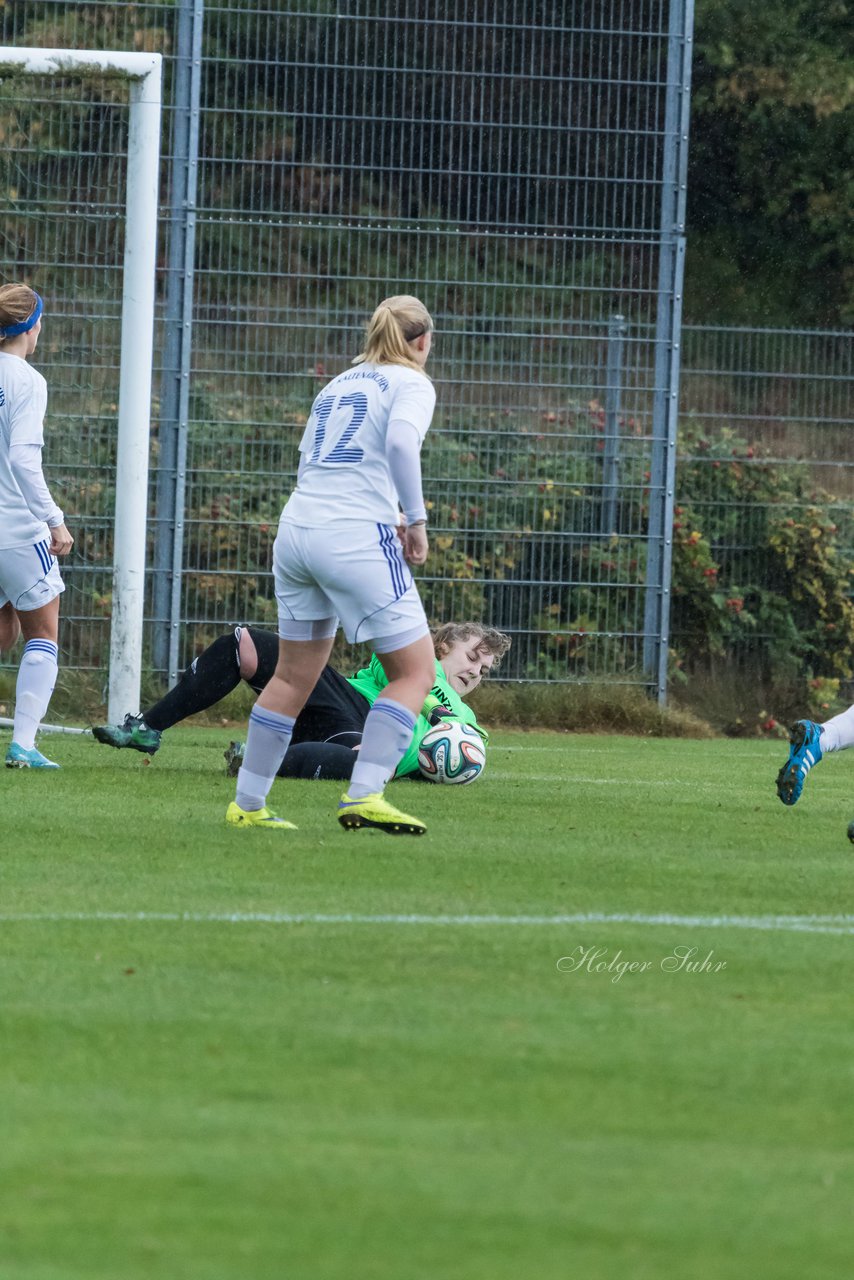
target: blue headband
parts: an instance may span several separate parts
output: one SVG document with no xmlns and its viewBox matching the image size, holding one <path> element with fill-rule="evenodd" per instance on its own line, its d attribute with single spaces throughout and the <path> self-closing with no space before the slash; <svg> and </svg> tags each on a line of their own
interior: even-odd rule
<svg viewBox="0 0 854 1280">
<path fill-rule="evenodd" d="M 15 337 L 28 332 L 34 327 L 41 317 L 43 310 L 43 301 L 39 295 L 35 294 L 36 302 L 34 310 L 28 318 L 22 322 L 4 327 L 0 327 L 0 337 L 8 338 Z"/>
</svg>

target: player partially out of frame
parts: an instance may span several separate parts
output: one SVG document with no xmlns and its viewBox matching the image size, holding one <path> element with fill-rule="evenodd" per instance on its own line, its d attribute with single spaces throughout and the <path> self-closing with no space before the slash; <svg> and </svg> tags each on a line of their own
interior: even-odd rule
<svg viewBox="0 0 854 1280">
<path fill-rule="evenodd" d="M 122 724 L 94 726 L 93 734 L 100 743 L 153 755 L 160 749 L 162 734 L 183 719 L 211 708 L 244 680 L 258 695 L 273 676 L 278 657 L 278 638 L 271 632 L 241 625 L 219 637 L 195 658 L 172 689 L 139 715 L 128 715 Z M 369 709 L 388 681 L 375 654 L 367 666 L 348 679 L 328 665 L 296 720 L 291 743 L 278 772 L 279 777 L 350 780 Z M 417 719 L 412 739 L 394 774 L 395 778 L 418 777 L 418 747 L 435 719 L 456 718 L 478 730 L 486 744 L 489 738 L 466 701 L 511 647 L 510 637 L 495 629 L 473 622 L 448 622 L 432 631 L 435 656 L 435 681 Z M 231 773 L 242 759 L 243 743 L 231 743 L 225 755 Z"/>
<path fill-rule="evenodd" d="M 788 758 L 778 773 L 776 783 L 777 794 L 780 800 L 789 807 L 796 804 L 801 795 L 806 778 L 812 768 L 821 761 L 826 754 L 854 747 L 854 705 L 822 724 L 808 719 L 799 720 L 790 728 L 790 746 Z"/>
<path fill-rule="evenodd" d="M 434 682 L 435 658 L 424 609 L 408 565 L 423 565 L 429 553 L 420 464 L 420 448 L 432 419 L 436 396 L 424 369 L 431 350 L 433 322 L 420 300 L 401 294 L 381 301 L 368 323 L 365 346 L 349 370 L 337 376 L 316 396 L 301 443 L 297 485 L 282 513 L 274 546 L 273 563 L 279 622 L 279 656 L 275 672 L 250 713 L 244 760 L 238 774 L 235 800 L 228 807 L 226 821 L 234 826 L 282 830 L 294 827 L 267 808 L 267 796 L 291 741 L 295 722 L 327 664 L 340 620 L 349 642 L 370 642 L 389 681 L 370 709 L 349 787 L 339 803 L 338 820 L 345 829 L 373 827 L 391 834 L 423 835 L 425 823 L 392 807 L 384 797 L 385 786 L 411 742 L 417 717 Z M 401 508 L 407 523 L 400 546 L 396 529 Z"/>
<path fill-rule="evenodd" d="M 10 650 L 22 632 L 25 644 L 17 675 L 13 737 L 5 758 L 7 768 L 59 769 L 35 747 L 35 736 L 48 707 L 57 676 L 59 597 L 65 588 L 55 558 L 68 554 L 74 542 L 45 482 L 42 467 L 47 389 L 44 377 L 26 362 L 36 349 L 42 324 L 43 304 L 39 295 L 23 283 L 0 286 L 0 650 Z"/>
</svg>

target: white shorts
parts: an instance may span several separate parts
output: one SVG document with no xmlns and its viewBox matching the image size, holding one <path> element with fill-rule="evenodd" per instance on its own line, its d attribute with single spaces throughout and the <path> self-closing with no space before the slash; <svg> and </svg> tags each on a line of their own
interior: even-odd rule
<svg viewBox="0 0 854 1280">
<path fill-rule="evenodd" d="M 21 612 L 28 612 L 46 605 L 65 590 L 56 559 L 49 552 L 49 542 L 45 540 L 0 550 L 0 608 L 10 602 L 15 609 Z"/>
<path fill-rule="evenodd" d="M 313 621 L 338 618 L 351 644 L 423 629 L 423 635 L 429 631 L 426 615 L 394 527 L 382 523 L 330 522 L 325 528 L 306 528 L 282 521 L 274 545 L 273 566 L 280 621 Z"/>
</svg>

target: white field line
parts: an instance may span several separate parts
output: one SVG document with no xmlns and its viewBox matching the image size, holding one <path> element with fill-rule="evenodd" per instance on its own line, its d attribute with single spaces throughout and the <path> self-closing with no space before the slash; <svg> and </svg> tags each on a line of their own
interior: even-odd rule
<svg viewBox="0 0 854 1280">
<path fill-rule="evenodd" d="M 489 750 L 496 753 L 506 752 L 539 753 L 566 753 L 567 746 L 573 746 L 586 755 L 614 755 L 615 749 L 613 745 L 599 747 L 589 746 L 591 735 L 577 735 L 568 733 L 562 740 L 562 745 L 552 746 L 520 744 L 516 745 L 494 740 Z M 774 740 L 751 742 L 741 739 L 737 744 L 739 759 L 744 755 L 766 756 L 768 745 L 788 750 L 788 741 Z M 619 737 L 628 744 L 630 749 L 643 751 L 662 739 L 636 738 L 632 739 L 630 735 L 615 734 L 611 737 Z M 706 746 L 724 741 L 720 739 L 687 739 L 682 741 L 696 743 Z M 734 745 L 730 739 L 729 746 Z M 493 740 L 496 734 L 492 731 Z"/>
<path fill-rule="evenodd" d="M 456 915 L 259 912 L 156 912 L 140 911 L 66 912 L 7 912 L 0 913 L 0 923 L 7 924 L 33 922 L 58 923 L 178 923 L 201 924 L 333 925 L 477 927 L 562 927 L 572 925 L 620 924 L 657 927 L 736 929 L 772 932 L 796 932 L 853 936 L 854 932 L 854 915 L 706 916 L 666 914 L 587 912 L 547 915 L 460 914 Z"/>
<path fill-rule="evenodd" d="M 669 788 L 690 786 L 695 789 L 699 786 L 693 779 L 688 784 L 685 779 L 672 778 L 666 779 L 653 779 L 624 777 L 594 777 L 567 773 L 563 776 L 556 775 L 519 774 L 491 768 L 483 776 L 497 780 L 506 781 L 510 780 L 528 782 L 570 782 L 577 784 L 626 787 L 633 786 L 647 788 L 662 787 Z"/>
</svg>

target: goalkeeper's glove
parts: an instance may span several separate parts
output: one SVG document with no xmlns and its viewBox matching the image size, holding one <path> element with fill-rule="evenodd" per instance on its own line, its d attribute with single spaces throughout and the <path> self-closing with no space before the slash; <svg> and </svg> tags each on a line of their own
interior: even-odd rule
<svg viewBox="0 0 854 1280">
<path fill-rule="evenodd" d="M 456 715 L 438 702 L 427 711 L 426 716 L 431 726 L 447 721 L 453 721 L 459 719 Z"/>
</svg>

